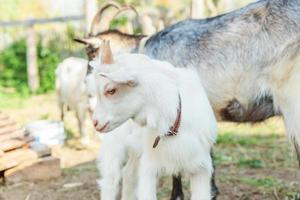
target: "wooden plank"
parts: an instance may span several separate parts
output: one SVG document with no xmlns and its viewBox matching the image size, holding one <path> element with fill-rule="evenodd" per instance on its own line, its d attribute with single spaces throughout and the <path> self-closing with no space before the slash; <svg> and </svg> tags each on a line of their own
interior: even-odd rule
<svg viewBox="0 0 300 200">
<path fill-rule="evenodd" d="M 4 151 L 5 152 L 13 150 L 19 148 L 23 147 L 26 143 L 26 141 L 25 140 L 15 139 L 10 139 L 5 141 L 4 141 L 0 143 L 0 150 Z"/>
<path fill-rule="evenodd" d="M 83 20 L 84 18 L 83 14 L 78 16 L 72 16 L 58 17 L 49 19 L 45 18 L 41 19 L 31 19 L 27 20 L 13 21 L 0 21 L 0 26 L 4 27 L 19 26 L 31 26 L 35 24 L 44 24 L 58 22 L 74 21 Z"/>
<path fill-rule="evenodd" d="M 8 134 L 0 135 L 0 143 L 6 140 L 11 139 L 20 138 L 24 138 L 24 131 L 20 130 L 16 131 L 12 133 Z"/>
<path fill-rule="evenodd" d="M 22 129 L 20 127 L 16 125 L 11 125 L 13 126 L 7 126 L 0 128 L 0 135 L 8 134 L 19 130 Z"/>
<path fill-rule="evenodd" d="M 17 125 L 15 124 L 17 123 L 11 120 L 7 119 L 5 120 L 1 120 L 0 123 L 0 128 L 13 125 Z"/>
<path fill-rule="evenodd" d="M 10 118 L 6 115 L 2 114 L 0 114 L 0 118 L 1 122 L 3 120 L 8 120 Z"/>
<path fill-rule="evenodd" d="M 38 157 L 37 153 L 29 149 L 19 149 L 5 153 L 1 158 L 0 156 L 0 171 L 6 170 L 16 166 L 26 161 L 34 160 L 38 159 Z"/>
<path fill-rule="evenodd" d="M 8 184 L 21 182 L 22 181 L 31 181 L 48 180 L 53 178 L 57 178 L 61 176 L 62 172 L 61 173 L 60 161 L 58 158 L 50 157 L 46 157 L 37 160 L 25 162 L 17 167 L 7 170 L 4 173 L 5 180 Z"/>
</svg>

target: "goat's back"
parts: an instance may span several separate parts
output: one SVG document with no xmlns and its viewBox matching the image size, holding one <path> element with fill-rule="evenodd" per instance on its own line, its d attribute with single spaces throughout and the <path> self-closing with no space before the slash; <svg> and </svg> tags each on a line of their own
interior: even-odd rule
<svg viewBox="0 0 300 200">
<path fill-rule="evenodd" d="M 88 61 L 84 59 L 73 57 L 69 57 L 59 64 L 56 70 L 56 88 L 60 97 L 60 100 L 64 102 L 69 101 L 75 101 L 80 100 L 80 99 L 85 92 L 85 86 L 84 81 L 86 74 Z"/>
</svg>

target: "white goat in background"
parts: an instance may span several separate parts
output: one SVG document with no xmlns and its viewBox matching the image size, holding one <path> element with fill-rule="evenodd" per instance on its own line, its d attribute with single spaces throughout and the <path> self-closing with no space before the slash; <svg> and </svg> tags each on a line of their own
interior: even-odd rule
<svg viewBox="0 0 300 200">
<path fill-rule="evenodd" d="M 85 129 L 85 124 L 86 114 L 91 108 L 91 101 L 89 105 L 90 98 L 89 100 L 88 95 L 88 90 L 85 83 L 85 77 L 86 77 L 88 61 L 84 59 L 80 58 L 73 57 L 69 57 L 61 62 L 58 66 L 55 72 L 56 76 L 56 87 L 58 98 L 58 104 L 60 109 L 61 115 L 61 120 L 64 121 L 64 110 L 66 106 L 68 110 L 72 110 L 75 112 L 78 122 L 78 126 L 81 137 L 81 141 L 84 145 L 89 143 L 89 136 Z"/>
<path fill-rule="evenodd" d="M 139 164 L 137 198 L 141 200 L 155 200 L 157 176 L 164 174 L 172 175 L 184 172 L 191 176 L 191 200 L 208 200 L 212 198 L 210 181 L 213 169 L 210 151 L 216 139 L 217 133 L 216 120 L 199 77 L 194 69 L 175 68 L 167 62 L 154 60 L 144 55 L 134 54 L 123 54 L 116 56 L 114 62 L 108 43 L 105 43 L 100 63 L 96 61 L 89 62 L 94 68 L 97 95 L 98 99 L 94 114 L 93 120 L 96 130 L 100 132 L 110 132 L 131 118 L 145 129 L 139 129 L 139 133 L 133 136 L 129 134 L 127 139 L 132 138 L 132 149 L 139 149 L 140 144 L 143 150 L 135 150 L 137 156 L 142 151 Z"/>
</svg>

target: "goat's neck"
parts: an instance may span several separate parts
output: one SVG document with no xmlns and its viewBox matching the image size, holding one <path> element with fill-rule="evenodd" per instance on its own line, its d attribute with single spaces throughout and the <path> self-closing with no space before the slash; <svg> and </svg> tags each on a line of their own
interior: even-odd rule
<svg viewBox="0 0 300 200">
<path fill-rule="evenodd" d="M 111 30 L 113 31 L 109 31 L 101 33 L 100 38 L 104 40 L 109 40 L 111 43 L 112 51 L 114 54 L 125 53 L 136 52 L 139 46 L 140 41 L 146 36 L 140 35 L 130 35 L 115 31 Z"/>
<path fill-rule="evenodd" d="M 162 136 L 166 134 L 170 128 L 174 123 L 177 117 L 177 111 L 179 104 L 179 99 L 178 97 L 179 93 L 178 88 L 173 85 L 174 84 L 170 84 L 163 82 L 158 82 L 154 83 L 152 80 L 151 86 L 147 88 L 149 90 L 146 92 L 145 99 L 146 105 L 145 107 L 138 116 L 140 116 L 140 122 L 144 122 L 141 124 L 151 129 L 155 130 L 154 132 Z"/>
</svg>

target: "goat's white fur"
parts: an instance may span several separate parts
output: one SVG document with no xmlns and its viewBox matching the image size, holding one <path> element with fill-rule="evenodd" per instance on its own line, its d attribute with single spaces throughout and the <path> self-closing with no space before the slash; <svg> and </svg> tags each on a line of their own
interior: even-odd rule
<svg viewBox="0 0 300 200">
<path fill-rule="evenodd" d="M 79 131 L 81 135 L 81 139 L 84 144 L 89 143 L 89 137 L 85 129 L 85 122 L 86 114 L 89 108 L 90 108 L 88 96 L 88 91 L 84 80 L 86 75 L 88 61 L 84 59 L 73 57 L 69 57 L 62 61 L 58 66 L 55 72 L 56 76 L 56 87 L 58 98 L 58 102 L 61 113 L 63 120 L 64 108 L 65 106 L 74 111 L 75 111 L 77 119 L 78 119 Z"/>
<path fill-rule="evenodd" d="M 191 200 L 207 200 L 211 198 L 210 181 L 213 170 L 210 154 L 211 147 L 215 141 L 217 131 L 216 120 L 198 75 L 194 68 L 183 69 L 179 68 L 174 68 L 170 63 L 153 60 L 144 55 L 136 54 L 124 54 L 114 57 L 114 64 L 108 65 L 101 65 L 99 61 L 89 63 L 95 68 L 94 72 L 96 83 L 98 100 L 94 114 L 94 118 L 99 122 L 96 128 L 99 129 L 109 122 L 109 124 L 103 131 L 110 131 L 118 127 L 127 120 L 132 118 L 136 123 L 145 128 L 132 128 L 128 135 L 128 129 L 121 134 L 114 134 L 127 144 L 131 144 L 131 147 L 127 148 L 135 156 L 131 156 L 132 162 L 136 163 L 137 156 L 141 154 L 139 165 L 139 171 L 137 193 L 137 198 L 141 200 L 152 200 L 156 199 L 156 186 L 157 176 L 164 174 L 176 174 L 180 172 L 184 172 L 191 176 Z M 178 101 L 178 94 L 180 94 L 182 101 L 182 117 L 178 135 L 174 137 L 163 137 L 156 149 L 151 148 L 157 135 L 164 136 L 174 122 L 177 115 Z M 113 87 L 118 86 L 118 95 L 113 98 L 107 98 L 104 94 L 104 87 L 110 86 L 111 83 Z M 119 154 L 127 151 L 117 149 L 121 147 L 115 147 Z M 134 180 L 132 186 L 128 186 L 130 191 L 134 191 Z M 132 171 L 129 166 L 127 171 Z M 101 155 L 106 156 L 105 151 Z M 131 167 L 137 167 L 133 163 Z M 107 168 L 113 168 L 110 164 Z M 130 86 L 125 84 L 130 82 Z"/>
</svg>

